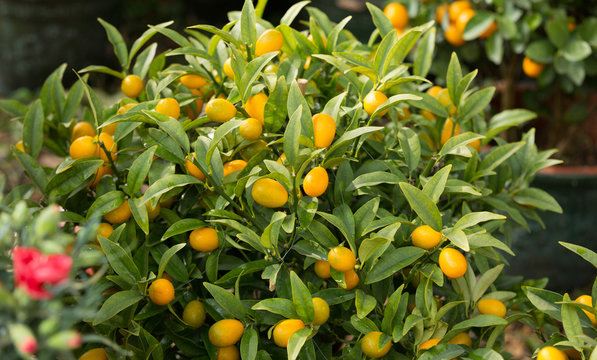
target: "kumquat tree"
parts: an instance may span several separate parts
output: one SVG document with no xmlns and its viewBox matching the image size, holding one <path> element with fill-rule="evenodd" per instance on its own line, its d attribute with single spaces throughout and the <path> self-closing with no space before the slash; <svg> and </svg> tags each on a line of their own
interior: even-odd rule
<svg viewBox="0 0 597 360">
<path fill-rule="evenodd" d="M 544 289 L 545 280 L 520 280 L 502 272 L 510 256 L 509 229 L 540 221 L 540 211 L 562 212 L 552 195 L 530 185 L 537 172 L 560 161 L 549 158 L 554 152 L 537 150 L 532 129 L 515 142 L 508 142 L 499 135 L 534 118 L 535 113 L 519 108 L 492 114 L 489 105 L 495 89 L 475 84 L 476 71 L 464 73 L 455 53 L 444 72 L 446 88 L 439 89 L 427 77 L 434 59 L 434 22 L 399 30 L 380 8 L 367 4 L 376 29 L 364 44 L 345 29 L 350 17 L 336 23 L 306 1 L 298 2 L 275 25 L 261 18 L 265 1 L 246 1 L 241 12 L 230 12 L 226 26 L 193 25 L 181 33 L 170 29 L 171 22 L 152 26 L 129 46 L 115 27 L 100 19 L 121 68 L 91 66 L 74 71 L 63 65 L 47 78 L 38 100 L 26 105 L 14 100 L 1 100 L 0 108 L 22 124 L 22 140 L 11 149 L 33 183 L 15 188 L 1 199 L 0 347 L 8 357 L 35 359 L 365 359 L 510 359 L 503 343 L 506 325 L 521 321 L 535 329 L 542 343 L 533 354 L 539 359 L 596 359 L 595 307 L 590 293 L 576 300 Z M 121 79 L 121 101 L 105 104 L 87 81 L 99 72 Z M 43 149 L 64 159 L 56 168 L 40 166 L 37 159 Z M 596 255 L 591 250 L 564 244 L 597 266 Z M 62 81 L 64 72 L 75 71 L 80 80 L 67 90 Z M 155 37 L 165 37 L 178 46 L 159 53 Z M 300 12 L 308 19 L 292 28 Z M 34 190 L 41 196 L 39 201 L 30 200 Z"/>
</svg>

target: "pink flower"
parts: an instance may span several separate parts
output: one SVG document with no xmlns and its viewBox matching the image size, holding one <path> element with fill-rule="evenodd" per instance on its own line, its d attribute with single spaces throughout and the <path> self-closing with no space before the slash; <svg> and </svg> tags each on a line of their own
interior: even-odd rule
<svg viewBox="0 0 597 360">
<path fill-rule="evenodd" d="M 68 279 L 72 264 L 72 260 L 69 256 L 60 254 L 50 255 L 44 255 L 35 248 L 15 247 L 13 254 L 13 264 L 15 276 L 15 283 L 17 287 L 21 287 L 29 296 L 35 299 L 48 299 L 52 297 L 52 293 L 46 290 L 45 285 L 56 285 Z"/>
<path fill-rule="evenodd" d="M 25 354 L 30 355 L 36 353 L 38 349 L 38 345 L 36 339 L 31 336 L 29 336 L 22 341 L 19 347 L 19 350 Z"/>
</svg>

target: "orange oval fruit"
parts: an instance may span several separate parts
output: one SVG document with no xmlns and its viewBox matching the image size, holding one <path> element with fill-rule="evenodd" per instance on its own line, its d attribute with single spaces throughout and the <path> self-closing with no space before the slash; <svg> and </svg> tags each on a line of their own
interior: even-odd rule
<svg viewBox="0 0 597 360">
<path fill-rule="evenodd" d="M 204 305 L 200 301 L 196 300 L 191 300 L 185 307 L 183 311 L 183 321 L 191 327 L 195 329 L 201 327 L 205 321 L 206 317 L 206 313 Z"/>
<path fill-rule="evenodd" d="M 160 100 L 157 105 L 155 109 L 156 112 L 160 113 L 173 118 L 177 120 L 180 115 L 180 106 L 177 100 L 171 97 L 169 97 Z"/>
<path fill-rule="evenodd" d="M 475 15 L 475 11 L 470 8 L 466 8 L 468 9 L 465 9 L 459 14 L 457 19 L 455 23 L 456 28 L 463 34 L 467 24 L 470 20 Z"/>
<path fill-rule="evenodd" d="M 257 57 L 265 54 L 271 52 L 280 50 L 283 44 L 284 40 L 282 33 L 274 29 L 269 29 L 262 33 L 258 39 L 256 43 L 255 50 L 255 54 Z"/>
<path fill-rule="evenodd" d="M 360 280 L 358 276 L 358 275 L 354 269 L 352 269 L 344 273 L 345 286 L 340 284 L 338 285 L 345 290 L 350 290 L 356 287 L 358 284 Z"/>
<path fill-rule="evenodd" d="M 185 166 L 189 174 L 202 181 L 205 181 L 206 177 L 203 173 L 192 161 L 192 160 L 188 158 L 190 157 L 196 160 L 197 158 L 195 152 L 188 154 L 190 155 L 185 158 Z"/>
<path fill-rule="evenodd" d="M 235 319 L 223 319 L 213 324 L 210 328 L 208 334 L 209 341 L 215 346 L 220 348 L 225 347 L 231 346 L 237 343 L 241 338 L 243 334 L 244 330 L 244 325 L 239 321 Z"/>
<path fill-rule="evenodd" d="M 488 314 L 497 316 L 503 318 L 506 314 L 507 310 L 504 304 L 500 300 L 493 299 L 487 298 L 489 299 L 482 299 L 478 301 L 477 306 L 478 309 L 481 314 Z"/>
<path fill-rule="evenodd" d="M 317 148 L 325 148 L 329 147 L 335 137 L 336 127 L 335 121 L 329 114 L 320 113 L 313 116 L 312 120 L 314 131 L 314 143 Z"/>
<path fill-rule="evenodd" d="M 88 136 L 92 137 L 96 135 L 94 127 L 89 123 L 84 121 L 77 123 L 73 128 L 71 139 L 73 141 L 80 137 L 84 136 Z"/>
<path fill-rule="evenodd" d="M 246 167 L 247 163 L 246 161 L 242 160 L 233 160 L 229 162 L 228 162 L 223 165 L 223 168 L 224 176 L 226 176 L 234 172 L 240 171 L 244 169 Z"/>
<path fill-rule="evenodd" d="M 472 340 L 468 333 L 464 332 L 458 334 L 448 341 L 448 343 L 453 344 L 458 344 L 465 345 L 471 347 L 472 347 Z"/>
<path fill-rule="evenodd" d="M 297 331 L 305 328 L 305 325 L 303 321 L 298 319 L 287 319 L 280 322 L 274 327 L 273 334 L 273 338 L 276 345 L 280 347 L 286 348 L 288 344 L 290 337 Z"/>
<path fill-rule="evenodd" d="M 453 248 L 444 248 L 441 252 L 439 256 L 439 264 L 441 269 L 444 274 L 450 278 L 454 279 L 458 278 L 462 276 L 466 273 L 468 265 L 464 256 L 457 250 Z"/>
<path fill-rule="evenodd" d="M 110 161 L 108 157 L 107 152 L 109 154 L 112 160 L 116 160 L 117 156 L 116 151 L 117 153 L 117 145 L 110 134 L 105 132 L 101 132 L 96 138 L 97 145 L 96 146 L 96 151 L 95 155 L 101 158 L 106 164 Z"/>
<path fill-rule="evenodd" d="M 204 227 L 193 230 L 189 236 L 189 242 L 192 248 L 198 251 L 204 252 L 208 252 L 214 250 L 219 247 L 218 236 L 217 231 L 210 227 Z"/>
<path fill-rule="evenodd" d="M 230 346 L 218 348 L 216 360 L 239 360 L 241 359 L 239 350 L 238 349 L 234 344 Z"/>
<path fill-rule="evenodd" d="M 229 58 L 224 62 L 223 69 L 223 70 L 226 76 L 230 78 L 232 80 L 234 80 L 235 77 L 234 72 L 231 66 L 231 58 Z"/>
<path fill-rule="evenodd" d="M 305 194 L 311 197 L 317 197 L 322 195 L 326 190 L 328 186 L 329 180 L 328 175 L 326 171 L 323 167 L 318 166 L 309 171 L 305 177 L 303 181 L 303 189 L 305 192 Z"/>
<path fill-rule="evenodd" d="M 327 261 L 321 260 L 317 260 L 314 266 L 314 270 L 317 276 L 323 279 L 331 278 L 330 265 Z"/>
<path fill-rule="evenodd" d="M 91 136 L 82 136 L 73 141 L 70 146 L 69 151 L 69 155 L 74 159 L 86 158 L 89 157 L 96 156 L 97 145 L 94 140 Z"/>
<path fill-rule="evenodd" d="M 414 246 L 424 249 L 430 249 L 436 246 L 440 242 L 442 238 L 442 234 L 440 232 L 436 231 L 427 225 L 423 225 L 416 228 L 411 235 L 412 242 Z"/>
<path fill-rule="evenodd" d="M 445 122 L 442 131 L 440 141 L 442 146 L 451 138 L 456 135 L 460 134 L 460 127 L 458 124 L 454 124 L 451 118 L 447 118 Z"/>
<path fill-rule="evenodd" d="M 227 121 L 231 119 L 236 115 L 237 111 L 235 107 L 232 103 L 227 100 L 220 98 L 216 98 L 209 101 L 205 107 L 205 111 L 206 115 L 210 120 L 222 123 Z"/>
<path fill-rule="evenodd" d="M 345 272 L 352 270 L 356 264 L 356 257 L 354 253 L 348 248 L 342 246 L 338 246 L 331 249 L 328 254 L 328 261 L 331 267 L 338 271 Z"/>
<path fill-rule="evenodd" d="M 256 181 L 253 185 L 251 192 L 253 199 L 259 204 L 265 207 L 272 208 L 276 208 L 285 205 L 288 199 L 288 194 L 285 188 L 277 181 L 269 178 L 263 178 Z"/>
<path fill-rule="evenodd" d="M 86 186 L 89 187 L 95 188 L 103 176 L 113 174 L 113 169 L 107 166 L 101 165 L 100 166 L 94 173 L 94 176 L 92 181 Z"/>
<path fill-rule="evenodd" d="M 419 351 L 431 348 L 432 347 L 437 345 L 441 340 L 441 338 L 433 338 L 424 342 L 420 345 L 418 349 Z"/>
<path fill-rule="evenodd" d="M 392 344 L 391 340 L 380 349 L 380 339 L 382 332 L 377 331 L 373 331 L 368 333 L 362 338 L 361 343 L 361 349 L 364 355 L 368 357 L 376 359 L 384 356 L 390 351 Z"/>
<path fill-rule="evenodd" d="M 529 57 L 525 56 L 525 57 L 522 64 L 523 71 L 527 76 L 531 78 L 535 78 L 539 77 L 543 70 L 545 66 L 545 64 L 533 61 Z"/>
<path fill-rule="evenodd" d="M 447 41 L 452 45 L 458 47 L 464 45 L 466 42 L 463 37 L 463 33 L 454 24 L 450 24 L 450 25 L 444 32 L 444 36 L 446 40 Z"/>
<path fill-rule="evenodd" d="M 429 95 L 437 98 L 437 97 L 439 93 L 443 88 L 440 86 L 434 85 L 436 86 L 433 86 L 426 91 L 427 94 Z"/>
<path fill-rule="evenodd" d="M 380 106 L 388 100 L 386 95 L 379 91 L 370 91 L 365 97 L 363 101 L 364 110 L 371 116 L 377 109 Z M 384 116 L 388 111 L 387 108 L 376 116 Z"/>
<path fill-rule="evenodd" d="M 96 348 L 89 350 L 81 355 L 78 359 L 79 360 L 108 360 L 108 358 L 104 348 Z"/>
<path fill-rule="evenodd" d="M 245 109 L 250 116 L 260 121 L 261 125 L 264 125 L 264 116 L 265 106 L 268 100 L 268 96 L 265 93 L 261 92 L 249 97 L 245 105 Z"/>
<path fill-rule="evenodd" d="M 313 299 L 314 315 L 314 319 L 312 325 L 319 326 L 325 323 L 328 319 L 330 314 L 330 310 L 329 305 L 324 299 L 318 297 L 314 297 Z"/>
<path fill-rule="evenodd" d="M 586 305 L 590 307 L 593 307 L 592 298 L 592 296 L 588 295 L 581 295 L 574 301 L 585 305 Z M 593 326 L 597 326 L 597 322 L 596 318 L 594 314 L 588 311 L 583 309 L 583 311 L 587 316 L 590 320 L 593 325 Z"/>
<path fill-rule="evenodd" d="M 172 284 L 169 280 L 162 278 L 154 280 L 149 287 L 148 292 L 150 298 L 153 303 L 160 306 L 165 305 L 171 302 L 174 298 L 175 290 Z"/>
<path fill-rule="evenodd" d="M 441 24 L 443 20 L 444 16 L 448 11 L 449 5 L 447 4 L 442 4 L 436 8 L 436 12 L 435 19 L 438 24 Z"/>
<path fill-rule="evenodd" d="M 242 138 L 248 141 L 252 141 L 256 140 L 261 136 L 262 132 L 262 125 L 260 121 L 254 118 L 248 118 L 243 121 L 239 127 L 239 132 Z"/>
<path fill-rule="evenodd" d="M 395 29 L 403 29 L 407 27 L 409 19 L 408 16 L 408 12 L 406 8 L 403 4 L 399 3 L 390 3 L 384 8 L 384 12 L 385 16 L 389 19 Z"/>
<path fill-rule="evenodd" d="M 488 28 L 481 34 L 480 33 L 479 38 L 486 39 L 490 37 L 498 28 L 497 23 L 494 21 L 492 21 Z"/>
<path fill-rule="evenodd" d="M 129 204 L 127 198 L 120 206 L 115 209 L 110 211 L 103 216 L 109 223 L 114 224 L 119 224 L 125 222 L 130 218 L 131 214 Z"/>
<path fill-rule="evenodd" d="M 144 86 L 143 81 L 139 76 L 135 75 L 128 75 L 122 80 L 121 85 L 121 89 L 124 95 L 131 98 L 134 98 L 140 95 L 143 90 Z"/>
<path fill-rule="evenodd" d="M 190 89 L 198 89 L 206 85 L 209 82 L 204 77 L 196 74 L 189 74 L 181 77 L 179 81 L 183 84 L 182 85 Z"/>
<path fill-rule="evenodd" d="M 552 346 L 548 346 L 544 347 L 539 351 L 537 356 L 537 360 L 568 360 L 568 358 L 566 354 L 560 350 Z"/>
<path fill-rule="evenodd" d="M 455 1 L 450 4 L 448 10 L 450 22 L 454 23 L 457 22 L 459 16 L 464 10 L 469 9 L 471 8 L 471 4 L 469 1 L 465 0 L 458 0 L 460 1 Z"/>
<path fill-rule="evenodd" d="M 99 238 L 97 237 L 101 236 L 105 238 L 108 238 L 112 233 L 114 231 L 112 226 L 110 224 L 101 222 L 99 225 L 98 231 L 96 237 L 96 241 L 99 242 Z"/>
</svg>

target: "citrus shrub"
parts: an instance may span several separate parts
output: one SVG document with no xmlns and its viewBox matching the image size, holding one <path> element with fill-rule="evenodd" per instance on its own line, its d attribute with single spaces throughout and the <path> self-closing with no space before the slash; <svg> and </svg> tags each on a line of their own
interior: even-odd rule
<svg viewBox="0 0 597 360">
<path fill-rule="evenodd" d="M 238 358 L 249 359 L 382 358 L 503 358 L 503 331 L 507 324 L 529 316 L 530 303 L 502 271 L 507 254 L 514 255 L 504 240 L 512 224 L 528 228 L 528 221 L 539 219 L 539 211 L 562 211 L 551 195 L 529 185 L 538 170 L 556 163 L 549 152 L 537 152 L 532 129 L 520 141 L 509 143 L 498 135 L 535 117 L 534 113 L 519 108 L 492 115 L 487 110 L 495 89 L 472 87 L 476 72 L 464 73 L 455 53 L 445 71 L 447 81 L 443 95 L 427 93 L 432 84 L 425 76 L 433 60 L 433 47 L 422 46 L 434 30 L 431 22 L 399 34 L 380 8 L 367 4 L 377 28 L 368 44 L 360 43 L 345 27 L 349 19 L 334 23 L 317 8 L 307 7 L 309 26 L 300 31 L 290 26 L 307 2 L 292 5 L 276 27 L 260 17 L 263 7 L 246 0 L 241 13 L 230 13 L 230 22 L 221 29 L 208 25 L 194 25 L 184 35 L 169 28 L 170 22 L 152 26 L 128 48 L 116 28 L 102 21 L 122 70 L 93 65 L 78 72 L 80 79 L 67 91 L 62 84 L 63 65 L 48 78 L 39 99 L 29 107 L 13 103 L 10 111 L 23 125 L 23 150 L 12 150 L 46 203 L 57 203 L 65 209 L 64 221 L 87 229 L 103 221 L 113 229 L 98 235 L 96 246 L 81 246 L 78 254 L 102 273 L 90 280 L 89 291 L 96 294 L 102 306 L 76 326 L 98 334 L 73 353 L 78 356 L 100 347 L 113 358 L 121 353 L 134 358 Z M 105 106 L 86 81 L 93 70 L 122 78 L 134 74 L 143 81 L 143 90 L 135 97 Z M 72 128 L 82 120 L 91 124 L 95 133 L 110 136 L 98 144 L 91 135 L 73 155 Z M 36 161 L 43 147 L 65 158 L 56 169 L 42 168 Z M 159 33 L 179 46 L 160 54 L 151 39 Z M 479 311 L 486 298 L 501 302 L 507 313 Z M 443 134 L 448 120 L 453 130 Z M 113 135 L 103 130 L 115 126 Z"/>
</svg>

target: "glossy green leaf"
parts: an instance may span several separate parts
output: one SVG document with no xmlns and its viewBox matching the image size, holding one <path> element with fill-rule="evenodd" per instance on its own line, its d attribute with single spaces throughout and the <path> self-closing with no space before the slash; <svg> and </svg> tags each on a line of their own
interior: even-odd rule
<svg viewBox="0 0 597 360">
<path fill-rule="evenodd" d="M 143 297 L 136 288 L 131 290 L 120 291 L 109 297 L 102 305 L 95 317 L 93 321 L 94 326 L 102 323 L 110 319 L 125 309 L 135 304 L 140 301 Z"/>
<path fill-rule="evenodd" d="M 430 226 L 436 231 L 440 231 L 442 227 L 442 219 L 439 210 L 431 198 L 422 191 L 406 182 L 399 183 L 399 185 L 405 197 L 413 210 L 421 219 L 424 223 Z"/>
<path fill-rule="evenodd" d="M 245 309 L 242 304 L 240 300 L 230 292 L 225 289 L 215 285 L 205 282 L 203 284 L 219 305 L 231 315 L 235 318 L 243 320 L 245 316 Z"/>
<path fill-rule="evenodd" d="M 310 291 L 307 287 L 294 271 L 290 271 L 290 277 L 292 293 L 292 299 L 296 312 L 300 318 L 305 322 L 312 322 L 314 317 L 314 310 L 313 303 Z"/>
<path fill-rule="evenodd" d="M 422 249 L 411 246 L 406 246 L 398 249 L 393 248 L 385 252 L 383 256 L 380 259 L 367 274 L 365 281 L 365 284 L 372 284 L 382 280 L 392 275 L 396 272 L 410 265 L 422 256 L 426 252 Z"/>
</svg>

